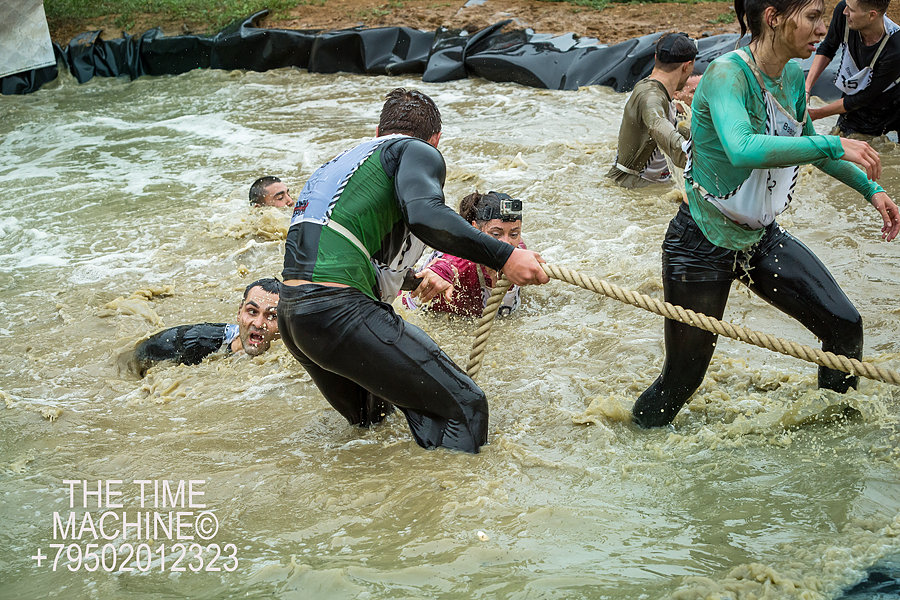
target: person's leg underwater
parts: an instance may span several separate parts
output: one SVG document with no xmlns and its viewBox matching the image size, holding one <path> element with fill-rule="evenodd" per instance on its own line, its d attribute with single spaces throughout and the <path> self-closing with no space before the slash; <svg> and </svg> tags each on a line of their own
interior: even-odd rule
<svg viewBox="0 0 900 600">
<path fill-rule="evenodd" d="M 332 288 L 327 291 L 319 290 L 316 298 L 294 303 L 289 299 L 279 306 L 279 319 L 285 323 L 282 335 L 288 347 L 307 369 L 328 401 L 350 421 L 363 409 L 361 405 L 367 397 L 383 399 L 403 411 L 417 443 L 426 448 L 443 447 L 475 453 L 487 438 L 488 409 L 485 394 L 422 330 L 398 317 L 389 305 L 375 301 L 350 288 Z"/>
<path fill-rule="evenodd" d="M 360 329 L 358 342 L 367 354 L 366 364 L 355 365 L 348 375 L 378 396 L 387 399 L 404 413 L 416 441 L 425 448 L 442 447 L 475 453 L 487 440 L 488 406 L 485 394 L 463 370 L 451 360 L 423 330 L 399 317 L 388 304 L 371 302 L 364 320 L 366 326 Z"/>
<path fill-rule="evenodd" d="M 664 329 L 666 358 L 661 374 L 639 397 L 632 410 L 634 421 L 644 428 L 657 427 L 669 424 L 700 385 L 703 380 L 716 346 L 717 335 L 678 321 L 666 319 Z M 731 281 L 697 282 L 663 281 L 666 301 L 718 319 L 723 315 L 731 285 Z"/>
<path fill-rule="evenodd" d="M 318 325 L 327 323 L 316 310 L 317 306 L 301 305 L 294 301 L 292 292 L 282 295 L 278 312 L 279 324 L 282 340 L 289 351 L 301 364 L 328 401 L 350 424 L 366 427 L 379 423 L 395 409 L 391 404 L 375 396 L 354 382 L 348 379 L 321 367 L 301 350 L 300 343 L 322 347 L 334 336 L 326 329 L 318 329 Z"/>
</svg>

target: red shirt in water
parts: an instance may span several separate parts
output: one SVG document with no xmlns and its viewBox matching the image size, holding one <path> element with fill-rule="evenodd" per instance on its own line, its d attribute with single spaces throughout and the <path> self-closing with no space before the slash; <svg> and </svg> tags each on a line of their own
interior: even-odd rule
<svg viewBox="0 0 900 600">
<path fill-rule="evenodd" d="M 491 293 L 494 282 L 487 267 L 459 257 L 435 251 L 425 263 L 425 268 L 429 268 L 437 275 L 454 285 L 454 293 L 451 301 L 446 301 L 443 296 L 436 297 L 426 308 L 432 311 L 470 317 L 480 317 Z M 520 302 L 518 286 L 512 285 L 505 296 L 499 312 L 502 317 L 519 307 Z M 411 309 L 420 308 L 419 303 L 406 292 L 402 298 L 403 305 Z M 518 248 L 527 249 L 524 242 L 519 242 Z"/>
</svg>

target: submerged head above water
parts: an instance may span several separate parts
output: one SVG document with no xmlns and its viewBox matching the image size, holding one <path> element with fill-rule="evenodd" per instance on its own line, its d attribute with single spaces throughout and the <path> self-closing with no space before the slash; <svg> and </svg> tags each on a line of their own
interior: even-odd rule
<svg viewBox="0 0 900 600">
<path fill-rule="evenodd" d="M 258 179 L 251 185 L 249 193 L 249 201 L 251 206 L 263 206 L 286 207 L 291 206 L 295 203 L 290 194 L 290 190 L 278 177 L 272 176 L 265 176 Z"/>
<path fill-rule="evenodd" d="M 244 296 L 238 311 L 239 337 L 232 342 L 232 351 L 242 350 L 250 356 L 258 356 L 269 350 L 272 341 L 279 337 L 277 314 L 277 308 L 280 290 L 280 282 L 272 277 L 258 280 L 248 285 L 244 292 Z"/>
</svg>

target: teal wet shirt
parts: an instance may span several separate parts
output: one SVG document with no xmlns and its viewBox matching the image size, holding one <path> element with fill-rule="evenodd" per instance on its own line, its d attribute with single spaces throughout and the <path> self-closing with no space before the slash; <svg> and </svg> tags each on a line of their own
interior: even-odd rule
<svg viewBox="0 0 900 600">
<path fill-rule="evenodd" d="M 722 197 L 738 188 L 754 169 L 791 166 L 810 163 L 853 188 L 868 200 L 883 189 L 854 164 L 840 159 L 844 154 L 838 136 L 817 135 L 806 112 L 805 81 L 804 73 L 796 62 L 790 60 L 784 68 L 780 83 L 761 73 L 766 87 L 790 115 L 804 123 L 803 134 L 799 137 L 765 135 L 766 109 L 763 95 L 751 70 L 735 52 L 729 52 L 712 62 L 703 75 L 693 98 L 691 131 L 693 142 L 691 178 L 713 195 Z M 706 237 L 715 245 L 734 250 L 745 250 L 760 240 L 765 229 L 749 229 L 730 220 L 688 183 L 686 187 L 691 214 Z"/>
</svg>

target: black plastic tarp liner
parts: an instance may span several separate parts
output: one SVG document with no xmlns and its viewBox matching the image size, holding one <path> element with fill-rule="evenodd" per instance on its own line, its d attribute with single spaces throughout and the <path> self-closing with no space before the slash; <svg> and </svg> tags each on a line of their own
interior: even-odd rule
<svg viewBox="0 0 900 600">
<path fill-rule="evenodd" d="M 507 21 L 482 30 L 473 36 L 457 34 L 455 38 L 448 32 L 438 32 L 439 43 L 423 76 L 423 82 L 438 82 L 459 78 L 461 74 L 478 76 L 493 81 L 502 81 L 549 89 L 573 90 L 585 85 L 606 85 L 618 91 L 628 91 L 652 69 L 656 41 L 661 34 L 653 34 L 611 46 L 598 46 L 594 40 L 579 40 L 571 34 L 560 36 L 542 35 L 523 30 L 503 32 L 502 28 Z"/>
<path fill-rule="evenodd" d="M 65 62 L 65 57 L 64 52 L 60 46 L 54 43 L 53 46 L 57 64 L 37 69 L 26 71 L 0 78 L 0 94 L 6 95 L 21 94 L 27 94 L 38 90 L 45 84 L 58 78 L 58 65 Z"/>
<path fill-rule="evenodd" d="M 394 75 L 423 73 L 435 34 L 404 27 L 370 29 L 348 30 L 321 33 L 316 36 L 307 67 L 310 72 L 324 73 L 345 72 Z"/>
<path fill-rule="evenodd" d="M 662 33 L 651 34 L 609 46 L 570 34 L 555 36 L 524 30 L 503 31 L 510 21 L 506 20 L 474 33 L 440 28 L 435 33 L 402 27 L 326 31 L 267 29 L 256 26 L 268 11 L 261 11 L 210 36 L 163 36 L 159 29 L 152 29 L 137 37 L 127 35 L 113 40 L 100 40 L 100 31 L 86 32 L 72 39 L 65 50 L 55 46 L 58 61 L 82 84 L 97 76 L 109 77 L 177 74 L 196 69 L 238 69 L 258 71 L 287 67 L 305 68 L 311 72 L 392 75 L 420 74 L 424 82 L 443 82 L 474 76 L 489 80 L 549 89 L 570 90 L 589 85 L 606 85 L 620 92 L 628 91 L 652 70 L 655 44 Z M 48 67 L 0 78 L 0 90 L 4 94 L 31 93 L 57 77 L 57 67 Z M 739 37 L 734 33 L 700 39 L 696 70 L 701 73 L 713 59 L 733 49 Z M 840 57 L 835 57 L 812 91 L 827 101 L 841 96 L 831 82 Z"/>
</svg>

